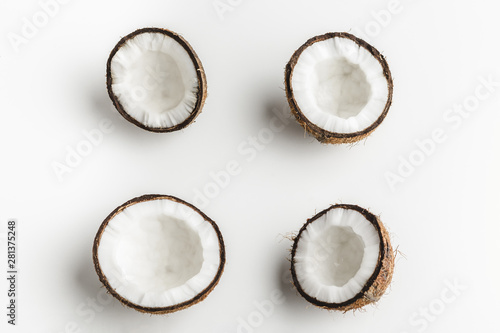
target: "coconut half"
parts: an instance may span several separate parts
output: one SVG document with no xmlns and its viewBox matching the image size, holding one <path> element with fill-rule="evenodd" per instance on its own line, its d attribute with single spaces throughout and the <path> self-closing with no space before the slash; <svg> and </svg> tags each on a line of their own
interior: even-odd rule
<svg viewBox="0 0 500 333">
<path fill-rule="evenodd" d="M 216 286 L 222 274 L 225 262 L 225 250 L 222 236 L 216 223 L 194 206 L 176 197 L 163 195 L 145 195 L 131 200 L 116 208 L 102 223 L 95 238 L 93 248 L 93 258 L 95 269 L 100 280 L 111 294 L 123 304 L 141 312 L 156 314 L 170 313 L 186 308 L 203 300 Z"/>
<path fill-rule="evenodd" d="M 108 93 L 115 107 L 125 119 L 142 128 L 154 132 L 169 132 L 179 130 L 190 124 L 202 110 L 207 93 L 206 76 L 200 60 L 193 49 L 183 37 L 169 30 L 157 28 L 144 28 L 136 31 L 122 38 L 114 48 L 109 56 L 107 64 L 107 87 Z"/>
<path fill-rule="evenodd" d="M 354 310 L 379 300 L 391 282 L 394 264 L 394 257 L 388 233 L 377 216 L 358 206 L 353 205 L 339 204 L 324 210 L 307 221 L 294 239 L 291 257 L 291 270 L 293 283 L 298 291 L 306 300 L 315 305 L 323 308 L 343 311 Z"/>
<path fill-rule="evenodd" d="M 383 121 L 392 103 L 393 85 L 392 76 L 385 58 L 373 47 L 363 40 L 344 32 L 335 32 L 322 35 L 311 38 L 294 53 L 286 67 L 285 74 L 285 83 L 287 98 L 292 112 L 302 127 L 319 141 L 323 143 L 352 143 L 367 137 Z"/>
</svg>

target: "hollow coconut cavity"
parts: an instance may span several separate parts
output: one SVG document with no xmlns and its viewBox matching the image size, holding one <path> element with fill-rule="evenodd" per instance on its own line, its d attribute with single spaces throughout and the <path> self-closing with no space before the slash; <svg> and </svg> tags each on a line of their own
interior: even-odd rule
<svg viewBox="0 0 500 333">
<path fill-rule="evenodd" d="M 165 29 L 155 28 L 144 28 L 136 31 L 122 38 L 112 51 L 107 62 L 107 91 L 115 107 L 125 119 L 142 128 L 154 132 L 170 132 L 184 128 L 192 122 L 201 111 L 207 94 L 206 76 L 201 63 L 195 52 L 185 39 L 173 32 Z"/>
<path fill-rule="evenodd" d="M 394 264 L 394 257 L 388 233 L 379 218 L 359 206 L 342 204 L 332 206 L 309 219 L 300 230 L 293 243 L 291 259 L 291 270 L 293 282 L 298 291 L 306 300 L 315 305 L 323 308 L 343 311 L 354 310 L 379 300 L 391 282 Z"/>
<path fill-rule="evenodd" d="M 222 274 L 225 262 L 225 250 L 222 236 L 215 222 L 190 204 L 172 196 L 156 195 L 146 195 L 131 200 L 115 209 L 102 223 L 95 238 L 93 249 L 93 259 L 95 268 L 100 280 L 111 294 L 125 305 L 142 312 L 157 314 L 171 313 L 186 308 L 203 300 L 217 284 Z"/>
<path fill-rule="evenodd" d="M 392 77 L 386 60 L 377 50 L 363 40 L 347 33 L 329 33 L 311 38 L 294 53 L 285 70 L 285 82 L 287 98 L 292 112 L 300 124 L 321 143 L 352 143 L 367 137 L 383 121 L 392 103 L 393 85 Z"/>
</svg>

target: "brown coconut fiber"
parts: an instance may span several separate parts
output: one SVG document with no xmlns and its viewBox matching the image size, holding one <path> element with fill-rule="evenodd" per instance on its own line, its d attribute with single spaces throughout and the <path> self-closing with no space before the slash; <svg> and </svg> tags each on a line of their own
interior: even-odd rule
<svg viewBox="0 0 500 333">
<path fill-rule="evenodd" d="M 387 62 L 382 54 L 372 46 L 363 40 L 351 34 L 344 32 L 336 32 L 325 34 L 311 38 L 298 49 L 294 53 L 286 66 L 285 73 L 285 87 L 287 99 L 292 113 L 303 128 L 320 142 L 330 144 L 355 143 L 369 136 L 382 122 L 386 116 L 392 103 L 393 87 L 393 82 L 391 73 Z M 387 80 L 388 92 L 388 98 L 383 111 L 374 123 L 365 129 L 361 131 L 350 133 L 339 133 L 327 131 L 310 121 L 302 112 L 294 96 L 293 88 L 291 83 L 294 69 L 303 51 L 308 47 L 317 42 L 323 41 L 332 38 L 346 38 L 351 40 L 361 47 L 365 48 L 379 62 L 383 69 L 383 74 Z"/>
<path fill-rule="evenodd" d="M 384 294 L 391 282 L 394 268 L 394 253 L 390 241 L 389 235 L 379 218 L 371 213 L 367 210 L 356 205 L 338 204 L 330 207 L 320 212 L 306 222 L 300 230 L 294 241 L 291 254 L 291 264 L 292 282 L 301 296 L 314 305 L 325 309 L 343 311 L 355 310 L 369 304 L 377 302 Z M 302 233 L 309 225 L 332 209 L 348 209 L 355 210 L 362 214 L 376 229 L 378 233 L 380 241 L 378 261 L 373 273 L 358 294 L 352 298 L 341 303 L 328 303 L 317 299 L 307 294 L 302 288 L 297 278 L 295 267 L 295 256 L 298 243 Z"/>
<path fill-rule="evenodd" d="M 205 72 L 203 67 L 201 61 L 192 47 L 183 37 L 176 33 L 166 29 L 152 27 L 139 29 L 122 38 L 111 52 L 107 62 L 106 73 L 106 83 L 108 94 L 119 113 L 128 121 L 145 130 L 158 133 L 171 132 L 183 129 L 192 123 L 201 112 L 207 96 L 207 84 Z M 191 112 L 190 116 L 181 123 L 171 127 L 151 127 L 142 123 L 128 114 L 126 109 L 122 105 L 114 93 L 112 88 L 113 80 L 111 73 L 111 63 L 114 56 L 127 41 L 142 33 L 161 33 L 173 39 L 181 45 L 187 52 L 196 70 L 198 82 L 197 97 L 194 109 Z"/>
<path fill-rule="evenodd" d="M 130 200 L 118 207 L 110 213 L 102 223 L 95 237 L 93 245 L 92 254 L 95 269 L 99 279 L 110 294 L 126 306 L 134 309 L 140 312 L 158 315 L 172 313 L 189 307 L 200 302 L 206 298 L 218 283 L 223 272 L 226 258 L 224 243 L 221 233 L 216 223 L 196 207 L 174 196 L 153 194 L 149 195 L 144 195 Z M 119 213 L 128 207 L 138 203 L 153 200 L 161 200 L 163 199 L 170 200 L 187 206 L 191 208 L 202 216 L 204 220 L 210 223 L 216 232 L 218 239 L 220 251 L 220 262 L 217 273 L 209 285 L 197 295 L 191 299 L 175 305 L 166 307 L 147 307 L 141 306 L 130 301 L 123 297 L 113 289 L 109 283 L 107 278 L 100 268 L 98 254 L 101 237 L 108 223 Z"/>
</svg>

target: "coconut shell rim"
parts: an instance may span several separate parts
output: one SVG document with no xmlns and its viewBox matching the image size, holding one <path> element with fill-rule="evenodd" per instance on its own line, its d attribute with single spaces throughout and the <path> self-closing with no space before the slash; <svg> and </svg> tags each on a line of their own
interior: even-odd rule
<svg viewBox="0 0 500 333">
<path fill-rule="evenodd" d="M 293 243 L 291 257 L 291 268 L 292 282 L 301 296 L 314 305 L 324 308 L 335 310 L 337 309 L 341 310 L 346 308 L 363 298 L 367 291 L 370 289 L 377 279 L 382 268 L 384 259 L 386 255 L 386 251 L 383 240 L 385 239 L 379 220 L 376 216 L 367 210 L 357 205 L 347 204 L 335 204 L 321 211 L 311 218 L 302 226 Z M 372 274 L 363 287 L 355 296 L 341 303 L 329 303 L 318 299 L 307 294 L 302 288 L 298 280 L 295 269 L 295 262 L 294 260 L 299 240 L 302 233 L 310 224 L 331 210 L 340 208 L 341 209 L 348 209 L 357 211 L 365 217 L 376 229 L 380 240 L 379 249 L 379 255 L 377 260 L 377 264 Z"/>
<path fill-rule="evenodd" d="M 152 27 L 138 29 L 121 38 L 112 50 L 108 58 L 106 68 L 106 84 L 108 95 L 112 101 L 114 106 L 121 115 L 129 122 L 147 131 L 158 133 L 162 133 L 173 132 L 185 128 L 192 123 L 202 110 L 207 96 L 207 88 L 206 75 L 202 64 L 193 47 L 180 35 L 168 29 Z M 127 112 L 114 93 L 112 88 L 113 80 L 111 72 L 111 62 L 116 54 L 127 41 L 142 33 L 160 33 L 168 36 L 176 41 L 185 49 L 189 56 L 197 73 L 198 85 L 198 90 L 196 94 L 196 103 L 189 116 L 182 123 L 169 127 L 152 127 L 144 124 L 129 114 Z"/>
<path fill-rule="evenodd" d="M 138 311 L 153 314 L 165 314 L 175 312 L 186 308 L 198 303 L 208 296 L 218 283 L 223 273 L 226 260 L 225 246 L 221 231 L 215 222 L 195 206 L 183 200 L 171 195 L 153 194 L 146 194 L 129 200 L 116 208 L 104 219 L 99 228 L 94 239 L 92 253 L 94 268 L 101 282 L 111 295 L 125 305 Z M 98 250 L 102 235 L 109 222 L 118 214 L 128 207 L 143 202 L 163 199 L 170 200 L 180 204 L 186 205 L 202 216 L 203 219 L 211 224 L 217 234 L 220 250 L 219 251 L 220 260 L 219 267 L 216 274 L 210 284 L 194 297 L 188 300 L 171 306 L 163 307 L 148 307 L 139 305 L 123 297 L 113 289 L 109 283 L 107 278 L 101 269 L 98 257 Z"/>
<path fill-rule="evenodd" d="M 303 127 L 320 141 L 323 142 L 335 141 L 335 143 L 345 143 L 358 141 L 370 134 L 383 122 L 392 104 L 393 88 L 393 82 L 392 75 L 385 57 L 375 48 L 364 40 L 346 32 L 329 32 L 324 34 L 315 36 L 309 39 L 294 52 L 285 69 L 285 89 L 289 105 L 294 116 Z M 333 38 L 346 38 L 351 40 L 361 47 L 363 47 L 381 64 L 388 88 L 388 98 L 383 111 L 374 123 L 360 131 L 348 133 L 331 132 L 324 129 L 309 120 L 302 112 L 295 98 L 291 82 L 295 66 L 304 50 L 315 43 Z"/>
</svg>

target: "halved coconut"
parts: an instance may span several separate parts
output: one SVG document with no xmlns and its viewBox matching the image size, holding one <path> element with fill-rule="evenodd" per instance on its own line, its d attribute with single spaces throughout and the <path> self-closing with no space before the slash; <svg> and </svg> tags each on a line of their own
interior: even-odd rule
<svg viewBox="0 0 500 333">
<path fill-rule="evenodd" d="M 300 124 L 321 143 L 352 143 L 367 137 L 383 121 L 392 103 L 393 85 L 392 77 L 387 63 L 383 56 L 373 47 L 364 41 L 348 33 L 329 33 L 311 38 L 295 52 L 286 67 L 285 76 L 285 82 L 287 98 L 292 112 Z"/>
<path fill-rule="evenodd" d="M 291 257 L 291 270 L 293 282 L 298 291 L 306 300 L 315 305 L 323 308 L 344 311 L 356 309 L 379 300 L 391 282 L 394 264 L 394 257 L 388 233 L 378 218 L 363 208 L 354 205 L 338 204 L 324 210 L 306 222 L 294 240 Z"/>
<path fill-rule="evenodd" d="M 184 309 L 201 301 L 215 288 L 222 274 L 225 262 L 225 250 L 222 236 L 216 223 L 194 206 L 176 197 L 163 195 L 145 195 L 131 200 L 115 209 L 102 223 L 95 238 L 93 248 L 93 259 L 95 268 L 100 280 L 112 295 L 125 305 L 139 311 L 154 314 L 164 314 Z"/>
<path fill-rule="evenodd" d="M 136 31 L 121 39 L 112 51 L 107 62 L 107 91 L 115 107 L 125 119 L 144 129 L 154 132 L 169 132 L 181 129 L 190 124 L 202 110 L 207 93 L 206 76 L 200 60 L 193 49 L 183 37 L 169 30 L 157 28 L 144 28 Z"/>
</svg>

